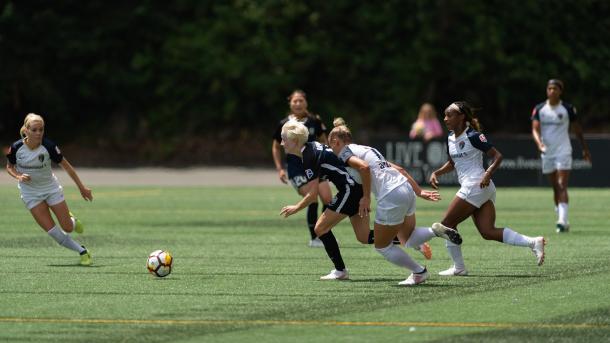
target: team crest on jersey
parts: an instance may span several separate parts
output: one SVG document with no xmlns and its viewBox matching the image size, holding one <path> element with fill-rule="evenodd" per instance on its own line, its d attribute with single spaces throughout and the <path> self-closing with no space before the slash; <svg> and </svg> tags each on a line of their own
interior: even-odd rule
<svg viewBox="0 0 610 343">
<path fill-rule="evenodd" d="M 563 115 L 564 114 L 560 113 L 558 115 L 559 120 L 562 120 L 563 119 Z"/>
<path fill-rule="evenodd" d="M 479 137 L 480 141 L 483 142 L 487 142 L 487 140 L 484 134 L 480 134 Z"/>
<path fill-rule="evenodd" d="M 44 156 L 43 154 L 39 154 L 38 156 L 38 160 L 41 162 L 44 162 Z"/>
<path fill-rule="evenodd" d="M 313 171 L 310 169 L 306 169 L 305 172 L 308 179 L 312 178 L 313 176 Z"/>
<path fill-rule="evenodd" d="M 464 148 L 465 144 L 465 143 L 464 141 L 460 141 L 458 145 L 460 150 Z"/>
</svg>

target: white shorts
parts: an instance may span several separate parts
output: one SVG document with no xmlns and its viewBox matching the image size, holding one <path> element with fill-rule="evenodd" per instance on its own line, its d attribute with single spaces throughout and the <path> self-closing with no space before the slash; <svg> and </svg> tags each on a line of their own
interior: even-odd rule
<svg viewBox="0 0 610 343">
<path fill-rule="evenodd" d="M 378 200 L 376 210 L 375 223 L 382 225 L 397 225 L 403 223 L 406 216 L 410 216 L 415 213 L 416 207 L 415 194 L 408 183 L 404 183 L 387 194 L 380 200 Z"/>
<path fill-rule="evenodd" d="M 464 185 L 460 188 L 456 194 L 456 196 L 462 199 L 476 207 L 479 208 L 486 202 L 490 200 L 495 203 L 496 188 L 492 180 L 486 188 L 481 188 L 479 183 L 472 184 L 468 185 Z"/>
<path fill-rule="evenodd" d="M 22 193 L 21 198 L 28 210 L 30 210 L 44 201 L 50 206 L 56 205 L 60 203 L 65 200 L 62 188 L 60 187 L 54 191 L 43 193 Z"/>
<path fill-rule="evenodd" d="M 563 155 L 549 156 L 541 155 L 542 165 L 542 173 L 547 174 L 551 173 L 557 170 L 572 170 L 572 154 L 565 154 Z"/>
</svg>

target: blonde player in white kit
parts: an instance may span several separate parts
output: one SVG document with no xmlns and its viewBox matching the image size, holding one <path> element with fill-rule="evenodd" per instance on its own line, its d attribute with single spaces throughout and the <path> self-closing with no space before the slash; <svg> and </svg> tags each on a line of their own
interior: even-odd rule
<svg viewBox="0 0 610 343">
<path fill-rule="evenodd" d="M 71 214 L 65 201 L 62 187 L 53 173 L 51 167 L 51 161 L 59 164 L 64 169 L 77 185 L 83 198 L 89 201 L 93 199 L 91 190 L 85 187 L 69 162 L 62 155 L 58 147 L 51 141 L 44 137 L 44 121 L 41 116 L 31 113 L 26 116 L 23 126 L 20 131 L 22 138 L 11 145 L 8 155 L 7 172 L 17 180 L 23 202 L 41 228 L 59 244 L 80 254 L 80 265 L 92 265 L 92 257 L 85 247 L 73 240 L 69 234 L 73 231 L 80 233 L 84 230 L 82 223 Z M 60 226 L 56 225 L 51 215 L 50 210 L 55 214 Z"/>
<path fill-rule="evenodd" d="M 397 234 L 402 241 L 406 241 L 405 247 L 417 247 L 435 237 L 441 237 L 452 241 L 456 244 L 461 244 L 461 238 L 455 230 L 448 228 L 440 228 L 436 231 L 429 228 L 415 228 L 415 195 L 427 200 L 438 201 L 440 197 L 437 191 L 423 191 L 403 168 L 390 163 L 374 148 L 352 143 L 351 133 L 340 117 L 333 122 L 336 126 L 329 134 L 329 143 L 332 150 L 349 168 L 357 171 L 353 176 L 361 181 L 363 188 L 363 196 L 360 201 L 359 208 L 359 213 L 361 217 L 367 216 L 370 211 L 370 191 L 376 196 L 377 204 L 374 227 L 374 242 L 376 251 L 389 261 L 399 266 L 404 267 L 412 271 L 407 279 L 398 284 L 408 286 L 422 283 L 429 277 L 426 268 L 415 261 L 403 250 L 392 243 Z"/>
<path fill-rule="evenodd" d="M 438 188 L 438 177 L 455 169 L 461 187 L 449 207 L 442 222 L 433 224 L 433 228 L 447 227 L 457 229 L 457 225 L 472 216 L 473 221 L 481 236 L 487 240 L 493 240 L 511 245 L 529 247 L 534 253 L 538 267 L 543 264 L 545 255 L 544 251 L 545 239 L 541 237 L 531 237 L 520 234 L 507 227 L 503 228 L 495 227 L 496 212 L 494 203 L 496 190 L 491 176 L 501 163 L 502 155 L 487 139 L 481 132 L 478 121 L 474 116 L 473 111 L 467 103 L 461 101 L 450 104 L 445 111 L 444 121 L 449 131 L 448 144 L 449 161 L 430 175 L 430 183 L 434 188 Z M 453 266 L 439 274 L 445 276 L 464 276 L 468 274 L 462 255 L 460 246 L 447 242 L 447 249 L 453 261 Z M 487 169 L 483 169 L 483 153 L 494 160 Z"/>
<path fill-rule="evenodd" d="M 569 133 L 570 127 L 572 127 L 581 145 L 583 158 L 591 164 L 591 156 L 582 132 L 582 128 L 577 120 L 576 108 L 570 104 L 560 99 L 564 86 L 562 80 L 552 79 L 547 82 L 547 100 L 535 106 L 532 112 L 532 135 L 541 155 L 542 167 L 542 173 L 547 175 L 553 188 L 554 200 L 558 217 L 556 225 L 557 233 L 568 232 L 570 228 L 568 218 L 568 193 L 567 189 L 570 172 L 572 166 L 572 148 Z"/>
</svg>

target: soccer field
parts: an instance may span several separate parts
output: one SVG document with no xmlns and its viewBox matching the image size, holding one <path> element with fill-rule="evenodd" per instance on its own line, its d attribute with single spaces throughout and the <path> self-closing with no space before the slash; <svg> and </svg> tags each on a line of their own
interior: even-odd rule
<svg viewBox="0 0 610 343">
<path fill-rule="evenodd" d="M 497 226 L 508 226 L 528 236 L 544 235 L 548 240 L 545 265 L 537 267 L 531 250 L 482 240 L 470 220 L 459 227 L 464 239 L 463 252 L 470 274 L 466 277 L 443 278 L 435 274 L 451 265 L 442 239 L 432 239 L 433 259 L 424 263 L 420 254 L 409 249 L 411 255 L 426 265 L 432 276 L 424 285 L 408 288 L 396 286 L 409 274 L 384 260 L 372 247 L 358 244 L 347 220 L 334 229 L 352 280 L 341 282 L 318 281 L 333 268 L 323 249 L 309 247 L 304 212 L 283 220 L 278 214 L 281 207 L 300 199 L 290 187 L 95 187 L 93 204 L 84 202 L 74 187 L 64 188 L 70 207 L 85 225 L 85 234 L 75 237 L 89 248 L 95 261 L 93 267 L 79 267 L 77 254 L 59 246 L 39 228 L 21 203 L 16 186 L 0 186 L 0 219 L 2 270 L 0 277 L 0 341 L 123 342 L 398 342 L 424 341 L 429 342 L 598 342 L 610 340 L 610 236 L 609 223 L 610 189 L 570 189 L 570 234 L 555 234 L 551 188 L 499 188 L 497 195 Z M 144 267 L 149 251 L 167 248 L 175 257 L 173 274 L 162 279 L 151 276 Z M 443 200 L 436 204 L 417 200 L 418 227 L 440 220 L 456 188 L 443 188 Z"/>
</svg>

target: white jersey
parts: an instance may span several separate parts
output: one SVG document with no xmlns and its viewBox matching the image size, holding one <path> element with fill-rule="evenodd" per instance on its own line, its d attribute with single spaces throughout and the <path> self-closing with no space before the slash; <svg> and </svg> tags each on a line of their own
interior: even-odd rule
<svg viewBox="0 0 610 343">
<path fill-rule="evenodd" d="M 539 104 L 535 107 L 532 113 L 532 120 L 538 120 L 540 123 L 540 131 L 542 143 L 546 146 L 545 156 L 549 157 L 553 157 L 572 154 L 572 148 L 569 135 L 569 124 L 576 119 L 576 109 L 571 105 L 562 101 L 557 106 L 551 106 L 547 101 Z"/>
<path fill-rule="evenodd" d="M 472 127 L 468 127 L 460 136 L 456 137 L 453 131 L 450 132 L 448 138 L 448 152 L 451 159 L 454 163 L 454 166 L 458 176 L 458 180 L 461 186 L 475 184 L 480 182 L 485 172 L 483 165 L 483 154 L 493 147 L 493 146 L 482 133 L 475 131 Z"/>
<path fill-rule="evenodd" d="M 19 140 L 12 144 L 7 155 L 8 160 L 16 169 L 20 173 L 24 173 L 30 175 L 32 181 L 26 182 L 19 182 L 18 186 L 23 194 L 37 194 L 57 191 L 61 187 L 51 168 L 51 162 L 60 163 L 63 159 L 61 152 L 55 143 L 43 137 L 42 144 L 33 150 L 26 145 L 23 140 Z"/>
<path fill-rule="evenodd" d="M 371 147 L 354 144 L 349 144 L 344 147 L 338 156 L 343 162 L 347 164 L 348 159 L 353 156 L 365 161 L 369 166 L 371 174 L 371 189 L 377 200 L 381 199 L 397 187 L 405 183 L 411 188 L 406 177 L 401 174 L 397 169 L 393 168 L 377 150 Z M 361 182 L 359 174 L 351 172 L 357 175 L 357 181 Z M 353 168 L 349 168 L 348 171 L 353 171 Z"/>
</svg>

